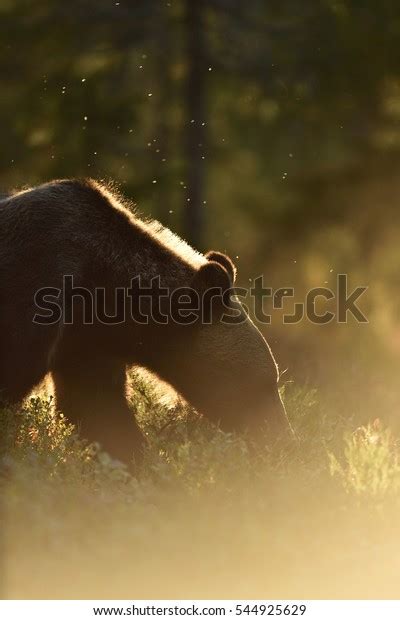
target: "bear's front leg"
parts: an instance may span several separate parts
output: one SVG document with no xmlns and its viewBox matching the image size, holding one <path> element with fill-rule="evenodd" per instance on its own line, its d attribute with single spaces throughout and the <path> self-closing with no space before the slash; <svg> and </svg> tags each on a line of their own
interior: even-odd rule
<svg viewBox="0 0 400 620">
<path fill-rule="evenodd" d="M 56 394 L 56 407 L 63 412 L 70 422 L 75 425 L 82 438 L 99 443 L 102 449 L 108 452 L 114 458 L 130 466 L 139 461 L 143 450 L 144 438 L 137 424 L 133 413 L 127 403 L 125 395 L 126 387 L 126 368 L 124 363 L 107 360 L 82 360 L 78 362 L 72 358 L 60 360 L 52 371 Z"/>
</svg>

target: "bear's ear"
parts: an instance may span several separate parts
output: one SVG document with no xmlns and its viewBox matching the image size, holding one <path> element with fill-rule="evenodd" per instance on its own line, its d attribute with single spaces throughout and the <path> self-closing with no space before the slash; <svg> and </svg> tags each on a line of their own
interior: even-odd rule
<svg viewBox="0 0 400 620">
<path fill-rule="evenodd" d="M 208 260 L 208 262 L 202 265 L 196 273 L 192 281 L 192 287 L 202 295 L 206 290 L 215 288 L 220 289 L 222 293 L 223 293 L 232 287 L 232 283 L 230 275 L 223 265 L 217 262 Z"/>
<path fill-rule="evenodd" d="M 215 251 L 210 251 L 205 255 L 207 260 L 219 263 L 226 270 L 230 277 L 231 281 L 231 287 L 235 283 L 237 270 L 234 264 L 230 258 L 226 255 L 222 253 Z"/>
<path fill-rule="evenodd" d="M 195 274 L 191 284 L 192 288 L 196 290 L 200 297 L 201 302 L 202 320 L 207 323 L 215 321 L 220 319 L 229 305 L 230 301 L 230 290 L 232 287 L 232 283 L 230 275 L 226 269 L 219 263 L 215 261 L 208 261 L 199 268 Z"/>
</svg>

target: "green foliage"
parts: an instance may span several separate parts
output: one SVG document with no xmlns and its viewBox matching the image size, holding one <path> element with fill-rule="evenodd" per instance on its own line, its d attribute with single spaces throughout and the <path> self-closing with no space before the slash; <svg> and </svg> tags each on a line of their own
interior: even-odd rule
<svg viewBox="0 0 400 620">
<path fill-rule="evenodd" d="M 386 536 L 398 536 L 397 516 L 400 497 L 400 470 L 397 442 L 378 421 L 352 431 L 348 424 L 336 422 L 334 412 L 323 409 L 315 389 L 285 385 L 285 402 L 297 437 L 296 441 L 270 445 L 266 436 L 263 450 L 242 437 L 224 434 L 179 401 L 162 399 L 157 388 L 137 373 L 132 373 L 131 402 L 149 442 L 143 464 L 134 477 L 95 446 L 86 445 L 46 397 L 33 397 L 19 411 L 1 411 L 0 489 L 2 500 L 8 577 L 6 584 L 6 596 L 104 596 L 108 597 L 185 596 L 283 596 L 291 591 L 294 596 L 335 596 L 391 593 L 396 584 L 375 574 L 370 562 L 386 560 Z M 349 574 L 362 559 L 367 569 L 357 586 L 349 590 Z M 347 559 L 346 570 L 335 573 L 344 555 Z M 70 578 L 78 571 L 81 576 L 79 581 Z M 369 574 L 375 575 L 371 586 Z"/>
<path fill-rule="evenodd" d="M 16 409 L 3 409 L 0 414 L 0 435 L 2 439 L 0 454 L 2 471 L 9 477 L 16 471 L 24 477 L 29 472 L 26 483 L 31 485 L 35 480 L 39 483 L 45 481 L 57 484 L 67 481 L 71 484 L 98 484 L 98 480 L 104 476 L 111 481 L 126 480 L 128 475 L 123 467 L 115 462 L 97 446 L 86 442 L 78 437 L 73 426 L 68 423 L 63 414 L 55 411 L 51 397 L 35 396 L 28 399 L 22 408 Z"/>
<path fill-rule="evenodd" d="M 378 420 L 373 424 L 358 428 L 355 432 L 346 434 L 344 440 L 345 444 L 343 462 L 329 452 L 331 474 L 338 476 L 347 491 L 362 495 L 381 496 L 387 493 L 398 493 L 400 486 L 400 472 L 399 451 L 397 443 L 393 439 L 390 430 L 381 428 Z"/>
</svg>

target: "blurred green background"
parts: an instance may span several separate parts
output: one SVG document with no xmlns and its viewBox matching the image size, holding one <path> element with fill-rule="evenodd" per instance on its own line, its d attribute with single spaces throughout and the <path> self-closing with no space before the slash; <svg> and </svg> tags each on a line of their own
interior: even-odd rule
<svg viewBox="0 0 400 620">
<path fill-rule="evenodd" d="M 138 206 L 139 212 L 155 217 L 202 250 L 213 248 L 229 253 L 239 267 L 239 283 L 245 285 L 261 273 L 272 288 L 295 286 L 297 301 L 302 301 L 307 290 L 315 286 L 336 287 L 337 273 L 348 273 L 351 286 L 369 286 L 359 305 L 370 321 L 361 326 L 351 317 L 347 324 L 314 325 L 305 320 L 296 325 L 283 325 L 281 315 L 274 314 L 271 327 L 264 329 L 287 379 L 317 387 L 326 403 L 332 402 L 339 414 L 363 419 L 381 417 L 396 421 L 399 408 L 400 334 L 399 316 L 400 264 L 399 230 L 400 100 L 400 5 L 392 0 L 316 0 L 312 2 L 301 0 L 68 0 L 0 0 L 1 123 L 0 184 L 3 191 L 60 177 L 85 176 L 114 181 Z"/>
</svg>

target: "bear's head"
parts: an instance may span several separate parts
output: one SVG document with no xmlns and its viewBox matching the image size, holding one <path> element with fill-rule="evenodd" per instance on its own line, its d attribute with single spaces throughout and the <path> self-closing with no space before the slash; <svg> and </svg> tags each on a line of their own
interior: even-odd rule
<svg viewBox="0 0 400 620">
<path fill-rule="evenodd" d="M 256 436 L 266 424 L 275 436 L 281 432 L 291 431 L 278 388 L 278 368 L 267 342 L 247 314 L 234 292 L 236 270 L 231 260 L 223 254 L 211 251 L 206 256 L 207 262 L 197 270 L 190 285 L 199 293 L 201 304 L 205 304 L 203 319 L 190 326 L 177 326 L 173 331 L 173 336 L 166 353 L 167 359 L 161 373 L 197 410 L 219 425 L 224 431 L 248 430 Z"/>
</svg>

